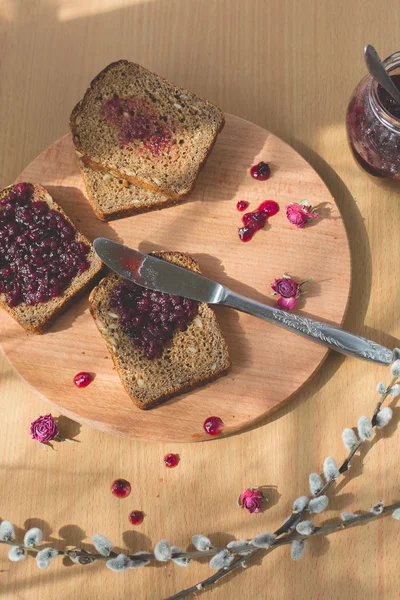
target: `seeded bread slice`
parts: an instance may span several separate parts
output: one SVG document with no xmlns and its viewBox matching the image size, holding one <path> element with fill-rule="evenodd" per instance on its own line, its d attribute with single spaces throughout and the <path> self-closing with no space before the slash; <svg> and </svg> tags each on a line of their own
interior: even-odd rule
<svg viewBox="0 0 400 600">
<path fill-rule="evenodd" d="M 32 184 L 34 189 L 33 201 L 45 201 L 51 209 L 60 212 L 66 220 L 73 225 L 76 230 L 76 234 L 75 241 L 87 244 L 90 248 L 87 258 L 90 266 L 87 270 L 77 274 L 72 280 L 61 296 L 54 297 L 45 302 L 33 306 L 23 303 L 11 308 L 5 301 L 6 293 L 0 293 L 0 306 L 4 308 L 19 324 L 27 330 L 37 334 L 42 334 L 51 324 L 57 316 L 61 313 L 75 300 L 89 288 L 101 271 L 103 266 L 102 263 L 95 253 L 89 240 L 78 230 L 59 205 L 56 204 L 46 189 L 46 188 L 39 184 Z M 0 200 L 7 195 L 14 186 L 9 186 L 0 192 Z"/>
<path fill-rule="evenodd" d="M 85 185 L 88 198 L 93 210 L 98 218 L 103 221 L 108 221 L 173 206 L 181 201 L 177 199 L 172 199 L 164 195 L 146 190 L 113 175 L 96 170 L 87 165 L 85 159 L 81 158 L 79 162 L 81 172 Z"/>
<path fill-rule="evenodd" d="M 124 387 L 131 398 L 140 409 L 149 409 L 173 396 L 207 383 L 225 373 L 230 368 L 230 359 L 227 346 L 213 310 L 205 303 L 199 304 L 198 313 L 185 331 L 176 331 L 169 346 L 165 347 L 161 355 L 153 360 L 148 359 L 143 350 L 136 347 L 120 325 L 118 317 L 110 307 L 109 299 L 111 290 L 119 283 L 120 277 L 114 273 L 102 280 L 90 293 L 90 307 L 91 313 L 106 343 Z M 177 252 L 159 252 L 156 256 L 185 268 L 200 272 L 197 262 L 187 255 Z"/>
<path fill-rule="evenodd" d="M 79 157 L 85 156 L 93 168 L 114 173 L 143 188 L 176 198 L 189 192 L 224 123 L 223 113 L 219 108 L 190 92 L 181 89 L 139 65 L 123 60 L 109 65 L 94 78 L 84 96 L 74 109 L 70 118 L 70 125 L 76 150 Z M 118 124 L 107 119 L 107 103 L 122 101 L 123 108 L 119 108 Z M 156 131 L 152 143 L 145 139 L 146 132 L 143 128 Z M 126 126 L 129 130 L 129 140 L 121 138 L 121 130 Z M 165 141 L 167 137 L 171 144 L 159 144 L 159 140 Z"/>
</svg>

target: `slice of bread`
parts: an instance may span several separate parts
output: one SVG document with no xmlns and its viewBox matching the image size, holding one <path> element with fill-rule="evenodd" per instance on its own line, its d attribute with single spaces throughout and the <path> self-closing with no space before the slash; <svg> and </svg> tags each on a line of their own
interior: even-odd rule
<svg viewBox="0 0 400 600">
<path fill-rule="evenodd" d="M 102 263 L 95 253 L 89 240 L 79 231 L 61 208 L 54 201 L 46 189 L 41 184 L 27 184 L 33 186 L 33 201 L 45 201 L 51 209 L 62 214 L 65 219 L 73 226 L 76 231 L 75 242 L 82 242 L 90 247 L 87 257 L 90 267 L 86 270 L 77 274 L 72 280 L 61 296 L 54 297 L 44 302 L 34 305 L 28 305 L 25 302 L 11 308 L 5 301 L 6 293 L 0 293 L 0 306 L 2 307 L 27 330 L 37 334 L 42 334 L 49 327 L 56 317 L 68 307 L 70 303 L 76 299 L 89 288 L 101 271 L 103 267 Z M 8 195 L 9 191 L 15 186 L 9 186 L 0 192 L 0 200 Z M 3 208 L 0 204 L 0 213 Z"/>
<path fill-rule="evenodd" d="M 100 220 L 108 221 L 168 207 L 173 206 L 181 201 L 177 199 L 172 199 L 164 195 L 146 190 L 113 175 L 96 170 L 87 165 L 85 159 L 81 158 L 79 162 L 81 172 L 85 185 L 88 198 L 91 205 L 96 215 Z"/>
<path fill-rule="evenodd" d="M 224 123 L 223 112 L 214 105 L 190 92 L 181 89 L 139 65 L 123 60 L 109 65 L 94 78 L 84 96 L 74 109 L 70 118 L 70 125 L 76 150 L 79 157 L 85 156 L 89 164 L 95 169 L 112 172 L 143 188 L 166 195 L 171 198 L 176 198 L 189 192 Z"/>
<path fill-rule="evenodd" d="M 119 319 L 110 306 L 110 293 L 120 280 L 119 275 L 111 274 L 102 280 L 97 287 L 93 289 L 90 295 L 90 310 L 98 328 L 105 340 L 116 369 L 127 392 L 136 405 L 141 409 L 149 409 L 175 395 L 192 389 L 215 379 L 226 372 L 231 365 L 227 346 L 213 310 L 205 303 L 199 304 L 198 312 L 185 331 L 175 331 L 171 343 L 165 347 L 160 356 L 152 360 L 147 358 L 143 350 L 136 347 L 119 323 Z M 154 255 L 185 268 L 200 272 L 199 266 L 190 256 L 177 252 L 159 252 Z"/>
</svg>

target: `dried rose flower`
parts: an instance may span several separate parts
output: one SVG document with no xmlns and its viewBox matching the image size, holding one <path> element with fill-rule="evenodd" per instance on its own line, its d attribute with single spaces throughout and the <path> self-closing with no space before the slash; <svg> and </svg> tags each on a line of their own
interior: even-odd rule
<svg viewBox="0 0 400 600">
<path fill-rule="evenodd" d="M 258 488 L 249 488 L 244 491 L 239 497 L 238 502 L 238 506 L 247 510 L 252 514 L 257 513 L 261 511 L 262 504 L 265 500 L 264 496 Z"/>
<path fill-rule="evenodd" d="M 282 309 L 286 310 L 290 310 L 295 307 L 298 297 L 303 293 L 301 289 L 302 287 L 310 278 L 299 283 L 287 274 L 286 274 L 281 278 L 275 280 L 271 287 L 273 291 L 273 295 L 279 295 L 280 297 L 277 301 L 278 306 Z"/>
<path fill-rule="evenodd" d="M 293 203 L 289 204 L 286 208 L 286 216 L 290 223 L 294 225 L 298 228 L 303 228 L 307 224 L 310 219 L 318 219 L 318 214 L 314 210 L 311 205 L 308 204 L 307 200 L 303 200 L 299 203 Z"/>
<path fill-rule="evenodd" d="M 301 291 L 300 286 L 294 279 L 286 275 L 279 279 L 275 279 L 275 282 L 271 286 L 274 292 L 285 298 L 297 298 L 300 294 Z"/>
<path fill-rule="evenodd" d="M 30 430 L 31 435 L 33 439 L 38 441 L 41 443 L 47 443 L 51 441 L 56 439 L 59 435 L 59 430 L 57 425 L 52 415 L 48 414 L 43 416 L 39 416 L 36 420 L 31 423 Z"/>
</svg>

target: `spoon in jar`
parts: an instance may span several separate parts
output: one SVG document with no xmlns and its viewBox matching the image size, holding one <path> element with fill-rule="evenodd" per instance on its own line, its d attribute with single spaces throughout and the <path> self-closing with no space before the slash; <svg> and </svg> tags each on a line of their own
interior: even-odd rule
<svg viewBox="0 0 400 600">
<path fill-rule="evenodd" d="M 365 61 L 370 75 L 375 78 L 378 82 L 400 106 L 400 92 L 393 82 L 393 81 L 386 71 L 382 62 L 376 50 L 372 45 L 369 44 L 365 46 L 364 53 Z"/>
</svg>

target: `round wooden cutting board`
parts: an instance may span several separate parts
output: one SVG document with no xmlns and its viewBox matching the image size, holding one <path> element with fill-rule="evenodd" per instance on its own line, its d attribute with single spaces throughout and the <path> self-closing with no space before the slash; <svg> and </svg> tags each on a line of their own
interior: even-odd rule
<svg viewBox="0 0 400 600">
<path fill-rule="evenodd" d="M 300 280 L 313 277 L 296 309 L 316 318 L 340 325 L 344 317 L 350 289 L 351 269 L 347 236 L 338 208 L 325 185 L 308 163 L 288 145 L 262 128 L 234 116 L 226 115 L 226 124 L 187 202 L 172 208 L 107 223 L 97 220 L 87 200 L 70 135 L 65 136 L 47 149 L 22 172 L 17 180 L 43 183 L 66 212 L 89 239 L 99 236 L 108 237 L 145 252 L 162 249 L 187 252 L 200 263 L 203 274 L 244 295 L 272 304 L 270 283 L 285 272 Z M 86 296 L 56 321 L 47 334 L 40 336 L 27 333 L 3 310 L 0 315 L 0 343 L 6 356 L 26 382 L 67 416 L 105 431 L 138 439 L 168 441 L 193 441 L 214 439 L 203 432 L 203 421 L 210 416 L 219 416 L 225 424 L 223 435 L 244 430 L 280 406 L 310 378 L 328 353 L 324 347 L 255 318 L 219 307 L 216 311 L 230 350 L 232 367 L 227 376 L 146 412 L 136 408 L 124 390 L 102 339 L 89 313 Z M 237 200 L 248 200 L 250 210 L 254 210 L 262 200 L 275 199 L 282 210 L 248 243 L 242 243 L 237 236 L 242 216 L 236 209 Z M 304 199 L 317 207 L 321 218 L 298 230 L 286 220 L 285 205 Z M 265 183 L 250 178 L 249 167 L 261 160 L 271 163 L 272 177 Z M 75 388 L 72 377 L 80 370 L 95 373 L 95 380 L 85 389 Z"/>
</svg>

